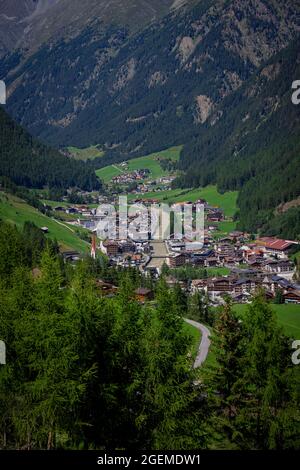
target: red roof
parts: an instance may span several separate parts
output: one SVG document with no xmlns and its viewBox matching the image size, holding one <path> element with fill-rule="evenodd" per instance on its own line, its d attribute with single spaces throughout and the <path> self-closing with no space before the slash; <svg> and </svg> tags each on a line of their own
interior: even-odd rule
<svg viewBox="0 0 300 470">
<path fill-rule="evenodd" d="M 260 239 L 264 244 L 267 249 L 272 249 L 281 251 L 289 248 L 292 244 L 291 242 L 286 240 L 269 237 L 264 237 Z"/>
<path fill-rule="evenodd" d="M 267 243 L 266 246 L 266 248 L 269 248 L 282 251 L 290 247 L 291 245 L 291 243 L 287 241 L 278 239 L 271 242 L 272 243 Z"/>
</svg>

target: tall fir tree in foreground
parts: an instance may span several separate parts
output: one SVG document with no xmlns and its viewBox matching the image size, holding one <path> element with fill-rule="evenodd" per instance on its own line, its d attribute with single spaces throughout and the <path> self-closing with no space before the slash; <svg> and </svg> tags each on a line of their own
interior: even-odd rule
<svg viewBox="0 0 300 470">
<path fill-rule="evenodd" d="M 247 313 L 243 321 L 237 319 L 229 303 L 224 307 L 217 326 L 218 339 L 217 346 L 217 367 L 215 372 L 209 380 L 210 398 L 212 409 L 212 418 L 213 428 L 217 431 L 221 447 L 224 442 L 233 448 L 242 449 L 282 449 L 299 447 L 299 392 L 297 388 L 297 377 L 295 368 L 291 361 L 291 347 L 290 342 L 277 325 L 277 321 L 271 307 L 265 300 L 263 293 L 259 293 L 248 307 Z"/>
</svg>

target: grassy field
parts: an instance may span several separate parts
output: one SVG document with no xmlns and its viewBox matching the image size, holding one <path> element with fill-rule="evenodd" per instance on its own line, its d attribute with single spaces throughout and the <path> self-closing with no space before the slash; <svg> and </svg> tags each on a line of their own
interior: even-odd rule
<svg viewBox="0 0 300 470">
<path fill-rule="evenodd" d="M 67 208 L 68 207 L 74 207 L 81 206 L 81 204 L 72 204 L 68 202 L 62 201 L 55 201 L 46 199 L 42 199 L 41 202 L 51 207 L 52 208 L 58 207 L 58 206 Z M 94 204 L 88 204 L 85 206 L 91 209 L 92 208 L 96 208 L 100 205 L 98 204 L 92 203 Z M 77 215 L 76 216 L 77 218 Z"/>
<path fill-rule="evenodd" d="M 181 202 L 185 200 L 188 200 L 194 203 L 196 200 L 201 198 L 205 200 L 212 206 L 221 207 L 224 211 L 226 217 L 232 217 L 235 213 L 237 208 L 236 201 L 237 203 L 238 192 L 235 191 L 227 192 L 223 194 L 219 193 L 216 186 L 211 185 L 204 188 L 199 189 L 195 189 L 190 191 L 184 195 L 182 195 L 175 197 L 171 196 L 170 201 L 173 202 Z"/>
<path fill-rule="evenodd" d="M 145 156 L 133 159 L 128 161 L 128 169 L 125 170 L 120 167 L 120 165 L 114 164 L 96 171 L 97 176 L 105 182 L 108 183 L 111 179 L 125 171 L 126 172 L 131 172 L 135 170 L 144 169 L 149 169 L 150 173 L 149 178 L 154 179 L 159 178 L 168 174 L 167 172 L 163 171 L 157 158 L 170 159 L 174 161 L 178 161 L 180 153 L 182 147 L 174 147 L 163 151 L 158 152 Z"/>
<path fill-rule="evenodd" d="M 273 303 L 271 306 L 275 312 L 277 316 L 279 324 L 282 326 L 286 334 L 291 337 L 295 339 L 300 339 L 300 305 L 286 304 L 278 305 Z M 241 316 L 241 319 L 245 314 L 247 309 L 247 305 L 242 304 L 240 305 L 234 305 L 233 307 L 237 314 Z"/>
<path fill-rule="evenodd" d="M 224 235 L 233 231 L 236 229 L 236 222 L 230 221 L 223 221 L 218 224 L 217 223 L 218 227 L 217 235 L 220 236 L 224 234 Z"/>
<path fill-rule="evenodd" d="M 217 267 L 213 268 L 206 268 L 207 273 L 209 277 L 226 276 L 230 274 L 230 269 L 225 267 Z"/>
<path fill-rule="evenodd" d="M 122 174 L 122 170 L 118 168 L 118 167 L 114 165 L 109 165 L 111 166 L 108 166 L 96 171 L 96 174 L 98 178 L 99 178 L 106 183 L 109 183 L 112 179 L 113 178 L 121 174 Z"/>
<path fill-rule="evenodd" d="M 156 199 L 160 201 L 172 204 L 178 202 L 194 202 L 200 199 L 204 199 L 212 206 L 219 207 L 223 209 L 226 217 L 232 217 L 235 213 L 237 209 L 237 200 L 238 192 L 233 191 L 224 193 L 224 194 L 219 193 L 216 186 L 211 185 L 204 188 L 200 188 L 191 190 L 175 190 L 155 192 L 151 192 L 147 193 L 142 196 L 138 196 L 133 194 L 129 195 L 128 199 L 132 200 L 140 197 L 146 201 L 148 199 Z M 220 223 L 220 230 L 225 232 L 226 230 L 232 231 L 235 227 L 235 223 L 230 221 Z"/>
<path fill-rule="evenodd" d="M 74 250 L 82 252 L 86 252 L 89 248 L 89 245 L 78 237 L 73 227 L 67 224 L 56 221 L 42 214 L 22 200 L 14 196 L 1 193 L 0 196 L 0 219 L 7 221 L 14 224 L 18 227 L 21 228 L 26 221 L 30 221 L 39 227 L 48 227 L 49 231 L 48 236 L 52 239 L 56 239 L 63 250 Z M 83 231 L 85 229 L 78 229 Z"/>
<path fill-rule="evenodd" d="M 95 146 L 92 146 L 87 148 L 81 149 L 74 147 L 68 147 L 68 150 L 76 160 L 80 160 L 87 161 L 88 159 L 92 160 L 96 158 L 102 157 L 105 153 Z"/>
</svg>

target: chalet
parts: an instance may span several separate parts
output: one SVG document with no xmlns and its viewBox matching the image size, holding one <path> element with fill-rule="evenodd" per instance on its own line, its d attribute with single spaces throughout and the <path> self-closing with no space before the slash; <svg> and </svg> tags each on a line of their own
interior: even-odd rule
<svg viewBox="0 0 300 470">
<path fill-rule="evenodd" d="M 220 257 L 233 257 L 235 250 L 234 245 L 228 242 L 224 242 L 216 245 L 215 248 L 216 255 Z"/>
<path fill-rule="evenodd" d="M 118 255 L 119 251 L 119 246 L 117 242 L 109 240 L 107 240 L 103 242 L 102 241 L 100 247 L 102 252 L 105 254 L 110 257 L 114 257 Z"/>
<path fill-rule="evenodd" d="M 127 254 L 129 255 L 125 258 L 129 261 L 130 261 L 131 265 L 137 266 L 143 262 L 143 255 L 140 253 L 136 253 L 138 254 Z"/>
<path fill-rule="evenodd" d="M 245 245 L 239 248 L 243 254 L 243 258 L 244 257 L 246 261 L 259 257 L 263 258 L 263 256 L 264 252 L 262 247 L 257 247 L 254 245 Z"/>
<path fill-rule="evenodd" d="M 192 280 L 191 285 L 191 292 L 193 293 L 200 292 L 204 291 L 207 286 L 208 281 L 206 280 L 208 279 L 194 279 L 196 280 Z"/>
<path fill-rule="evenodd" d="M 96 228 L 96 223 L 95 221 L 91 219 L 87 219 L 83 220 L 82 219 L 78 219 L 77 222 L 80 226 L 85 228 L 89 230 L 95 230 Z"/>
<path fill-rule="evenodd" d="M 204 260 L 209 258 L 214 257 L 215 253 L 214 250 L 210 249 L 204 252 L 196 252 L 192 254 L 192 258 L 195 259 L 200 259 L 200 258 Z"/>
<path fill-rule="evenodd" d="M 257 287 L 261 284 L 251 279 L 239 279 L 233 283 L 233 296 L 237 296 L 244 293 L 253 294 L 257 288 Z"/>
<path fill-rule="evenodd" d="M 66 210 L 67 215 L 68 214 L 77 214 L 78 212 L 78 210 L 76 208 L 72 207 L 68 208 Z"/>
<path fill-rule="evenodd" d="M 115 295 L 118 291 L 118 287 L 108 282 L 106 282 L 100 279 L 96 280 L 96 287 L 99 292 L 103 295 L 108 296 Z"/>
<path fill-rule="evenodd" d="M 234 232 L 230 232 L 229 237 L 232 241 L 236 242 L 239 241 L 243 241 L 245 237 L 244 234 L 244 232 L 238 231 L 232 231 Z"/>
<path fill-rule="evenodd" d="M 219 243 L 224 244 L 231 244 L 232 247 L 232 239 L 228 236 L 229 237 L 224 237 L 219 239 Z"/>
<path fill-rule="evenodd" d="M 214 267 L 218 265 L 218 261 L 217 257 L 209 257 L 205 259 L 204 264 L 205 267 Z"/>
<path fill-rule="evenodd" d="M 265 277 L 262 282 L 263 287 L 273 293 L 275 293 L 278 289 L 282 291 L 283 292 L 287 292 L 293 290 L 298 287 L 289 280 L 285 278 L 275 275 L 270 277 L 266 276 Z"/>
<path fill-rule="evenodd" d="M 236 265 L 237 263 L 235 258 L 233 257 L 224 257 L 223 260 L 223 264 L 226 266 L 231 267 Z"/>
<path fill-rule="evenodd" d="M 259 271 L 255 269 L 242 268 L 238 267 L 231 267 L 231 272 L 238 277 L 240 277 L 243 279 L 261 280 L 265 277 L 265 273 L 263 271 Z"/>
<path fill-rule="evenodd" d="M 168 243 L 171 250 L 174 251 L 179 252 L 185 250 L 185 243 L 184 241 L 170 240 Z"/>
<path fill-rule="evenodd" d="M 214 210 L 210 212 L 209 213 L 207 216 L 207 220 L 211 222 L 219 222 L 223 220 L 224 216 L 222 211 L 218 210 Z"/>
<path fill-rule="evenodd" d="M 201 256 L 195 256 L 195 253 L 191 258 L 191 264 L 195 266 L 204 266 L 205 258 Z"/>
<path fill-rule="evenodd" d="M 283 299 L 286 304 L 293 303 L 291 304 L 296 304 L 300 305 L 300 291 L 298 290 L 292 290 L 283 294 Z"/>
<path fill-rule="evenodd" d="M 235 294 L 232 295 L 232 299 L 234 303 L 240 303 L 238 304 L 245 303 L 251 303 L 252 297 L 253 296 L 249 293 L 247 292 L 243 292 L 237 295 Z"/>
<path fill-rule="evenodd" d="M 168 276 L 166 279 L 166 284 L 167 284 L 169 288 L 173 288 L 178 285 L 182 288 L 180 289 L 186 290 L 188 286 L 186 281 L 180 281 L 174 277 L 172 276 Z"/>
<path fill-rule="evenodd" d="M 186 257 L 185 253 L 177 253 L 179 254 L 174 254 L 170 255 L 168 259 L 170 268 L 174 268 L 179 267 L 184 265 L 186 261 Z"/>
<path fill-rule="evenodd" d="M 275 261 L 269 260 L 271 261 L 267 261 L 264 265 L 264 270 L 269 273 L 277 274 L 283 277 L 286 277 L 291 278 L 293 275 L 295 270 L 295 266 L 294 265 L 291 261 L 287 260 L 273 260 Z"/>
<path fill-rule="evenodd" d="M 251 269 L 260 269 L 264 266 L 265 262 L 265 260 L 263 257 L 255 256 L 248 259 L 248 264 Z"/>
<path fill-rule="evenodd" d="M 153 292 L 150 289 L 141 287 L 142 288 L 136 289 L 135 294 L 135 296 L 138 301 L 143 303 L 147 301 L 153 300 L 154 296 Z"/>
<path fill-rule="evenodd" d="M 54 211 L 59 212 L 65 212 L 66 210 L 66 208 L 62 206 L 56 206 L 55 208 L 54 206 Z"/>
<path fill-rule="evenodd" d="M 231 295 L 233 290 L 233 286 L 232 279 L 230 278 L 223 277 L 221 278 L 215 278 L 211 280 L 207 283 L 207 291 L 209 295 L 213 301 L 218 297 L 224 296 L 226 294 Z"/>
<path fill-rule="evenodd" d="M 79 261 L 81 258 L 81 256 L 79 252 L 75 251 L 64 251 L 62 254 L 65 262 L 69 262 L 71 263 Z"/>
<path fill-rule="evenodd" d="M 135 252 L 136 246 L 135 248 L 135 243 L 131 240 L 127 239 L 129 240 L 124 240 L 120 242 L 120 248 L 123 253 L 131 253 Z"/>
</svg>

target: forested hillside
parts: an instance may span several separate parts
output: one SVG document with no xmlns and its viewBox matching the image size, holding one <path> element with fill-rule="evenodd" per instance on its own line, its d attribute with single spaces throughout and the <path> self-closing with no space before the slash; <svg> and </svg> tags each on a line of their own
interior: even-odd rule
<svg viewBox="0 0 300 470">
<path fill-rule="evenodd" d="M 105 29 L 106 25 L 113 23 L 122 26 L 127 26 L 131 30 L 135 31 L 166 14 L 173 5 L 182 3 L 182 0 L 126 0 L 126 3 L 122 0 L 55 0 L 0 0 L 0 56 L 19 47 L 26 50 L 26 55 L 30 55 L 34 51 L 43 43 L 54 38 L 64 38 L 76 35 L 90 23 L 95 23 L 99 19 L 102 24 L 100 28 Z"/>
<path fill-rule="evenodd" d="M 201 186 L 212 182 L 217 183 L 220 190 L 239 189 L 240 193 L 238 203 L 240 210 L 240 225 L 243 229 L 256 230 L 260 227 L 271 234 L 277 223 L 271 220 L 275 217 L 275 209 L 282 203 L 298 198 L 300 194 L 299 168 L 300 162 L 300 107 L 293 104 L 291 100 L 292 92 L 291 86 L 293 80 L 300 76 L 300 57 L 299 52 L 300 40 L 297 40 L 287 49 L 262 66 L 256 74 L 238 91 L 225 99 L 223 103 L 216 109 L 216 114 L 222 118 L 216 124 L 212 116 L 183 149 L 179 166 L 187 173 L 176 182 L 182 186 Z M 291 214 L 292 220 L 278 231 L 290 237 L 295 237 L 300 234 L 299 209 L 295 208 Z"/>
<path fill-rule="evenodd" d="M 44 145 L 32 138 L 30 134 L 12 120 L 4 110 L 0 106 L 0 175 L 8 177 L 18 185 L 36 188 L 40 188 L 47 186 L 61 188 L 77 187 L 83 189 L 90 190 L 99 188 L 100 184 L 93 171 L 83 162 L 73 160 L 68 158 L 59 152 Z"/>
<path fill-rule="evenodd" d="M 16 50 L 13 56 L 9 55 L 1 62 L 0 75 L 6 78 L 9 90 L 8 110 L 36 136 L 56 145 L 86 147 L 92 144 L 100 144 L 112 158 L 117 158 L 121 155 L 145 154 L 189 141 L 190 137 L 201 129 L 223 99 L 239 88 L 257 69 L 260 65 L 286 46 L 296 37 L 300 25 L 299 4 L 291 0 L 259 0 L 255 1 L 241 0 L 228 1 L 196 0 L 175 11 L 133 35 L 125 22 L 102 23 L 100 14 L 99 20 L 88 24 L 83 23 L 73 35 L 53 37 L 34 54 L 27 58 L 23 50 Z"/>
</svg>

